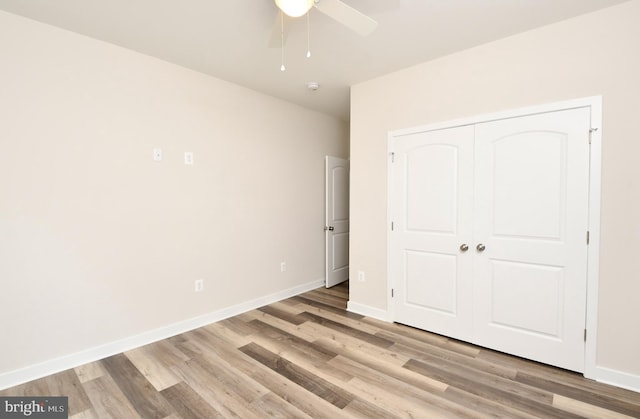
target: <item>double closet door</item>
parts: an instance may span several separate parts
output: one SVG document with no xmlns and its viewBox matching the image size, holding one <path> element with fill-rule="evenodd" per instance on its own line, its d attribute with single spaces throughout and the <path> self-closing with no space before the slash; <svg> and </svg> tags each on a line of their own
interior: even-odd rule
<svg viewBox="0 0 640 419">
<path fill-rule="evenodd" d="M 393 162 L 391 168 L 390 209 L 393 227 L 390 237 L 390 271 L 394 290 L 393 311 L 395 321 L 519 356 L 576 371 L 584 371 L 589 167 L 590 108 L 578 108 L 399 136 L 392 139 Z"/>
</svg>

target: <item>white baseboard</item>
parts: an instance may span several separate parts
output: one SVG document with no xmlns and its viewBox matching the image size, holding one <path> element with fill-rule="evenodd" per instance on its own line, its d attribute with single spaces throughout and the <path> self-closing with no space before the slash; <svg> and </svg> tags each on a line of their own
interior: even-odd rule
<svg viewBox="0 0 640 419">
<path fill-rule="evenodd" d="M 588 377 L 602 383 L 611 385 L 640 393 L 640 375 L 637 375 L 608 368 L 604 367 L 596 366 L 594 372 L 593 377 Z"/>
<path fill-rule="evenodd" d="M 95 347 L 72 354 L 53 359 L 16 370 L 0 374 L 0 390 L 21 384 L 114 355 L 164 339 L 261 307 L 323 286 L 325 282 L 323 278 L 314 281 L 268 295 L 203 315 L 175 323 L 120 340 Z"/>
<path fill-rule="evenodd" d="M 347 311 L 388 322 L 392 322 L 389 316 L 389 313 L 385 310 L 380 309 L 349 301 L 347 303 Z"/>
</svg>

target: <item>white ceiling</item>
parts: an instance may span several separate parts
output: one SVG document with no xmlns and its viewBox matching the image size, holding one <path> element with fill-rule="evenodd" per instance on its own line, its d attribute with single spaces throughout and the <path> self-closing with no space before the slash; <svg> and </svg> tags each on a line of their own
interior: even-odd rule
<svg viewBox="0 0 640 419">
<path fill-rule="evenodd" d="M 279 48 L 268 48 L 268 42 L 278 12 L 274 0 L 1 0 L 0 9 L 112 43 L 217 77 L 347 120 L 349 116 L 349 86 L 394 71 L 504 37 L 626 1 L 622 0 L 343 0 L 348 4 L 378 21 L 378 28 L 368 37 L 361 37 L 314 9 L 310 13 L 311 58 L 306 58 L 307 27 L 305 17 L 292 20 L 284 52 L 286 71 L 280 72 L 281 52 Z M 318 82 L 321 88 L 314 92 L 307 90 L 305 84 L 310 81 Z"/>
</svg>

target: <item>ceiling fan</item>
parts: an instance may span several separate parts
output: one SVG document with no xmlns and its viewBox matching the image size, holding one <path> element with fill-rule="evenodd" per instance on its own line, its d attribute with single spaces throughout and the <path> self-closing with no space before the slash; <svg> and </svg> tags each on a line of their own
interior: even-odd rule
<svg viewBox="0 0 640 419">
<path fill-rule="evenodd" d="M 269 47 L 280 47 L 286 37 L 286 32 L 283 28 L 282 20 L 286 17 L 295 18 L 300 17 L 308 13 L 313 6 L 319 11 L 342 24 L 348 28 L 362 36 L 366 36 L 375 30 L 377 26 L 377 22 L 373 19 L 350 6 L 340 0 L 275 0 L 276 5 L 285 16 L 278 15 L 269 42 Z"/>
</svg>

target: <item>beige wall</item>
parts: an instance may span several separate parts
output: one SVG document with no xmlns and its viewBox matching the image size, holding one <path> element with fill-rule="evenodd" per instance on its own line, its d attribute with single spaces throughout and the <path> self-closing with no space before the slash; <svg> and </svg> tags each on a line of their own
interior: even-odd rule
<svg viewBox="0 0 640 419">
<path fill-rule="evenodd" d="M 0 374 L 122 339 L 237 304 L 316 281 L 324 277 L 324 154 L 348 157 L 348 125 L 341 121 L 156 59 L 12 15 L 0 11 L 0 318 Z M 165 159 L 159 164 L 152 161 L 152 148 L 162 147 Z M 182 162 L 184 151 L 193 151 L 196 164 L 186 167 Z M 194 294 L 194 279 L 205 278 L 205 292 Z M 280 261 L 287 261 L 287 272 L 280 273 Z"/>
<path fill-rule="evenodd" d="M 635 0 L 618 6 L 535 30 L 426 63 L 354 86 L 352 92 L 351 149 L 351 279 L 360 269 L 366 273 L 366 282 L 350 281 L 350 303 L 374 309 L 386 310 L 388 286 L 387 282 L 386 223 L 387 131 L 498 111 L 596 95 L 603 95 L 603 153 L 600 277 L 597 359 L 598 366 L 634 375 L 637 379 L 640 374 L 640 333 L 637 322 L 640 317 L 640 275 L 637 261 L 640 254 L 640 188 L 637 184 L 640 173 L 640 147 L 638 123 L 640 114 L 640 1 Z"/>
</svg>

